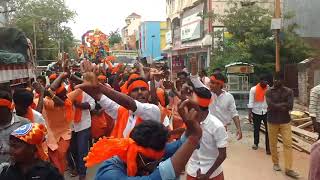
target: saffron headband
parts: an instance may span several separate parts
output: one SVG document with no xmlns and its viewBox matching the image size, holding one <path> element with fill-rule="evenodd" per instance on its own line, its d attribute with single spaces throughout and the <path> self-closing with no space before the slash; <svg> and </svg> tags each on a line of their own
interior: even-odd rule
<svg viewBox="0 0 320 180">
<path fill-rule="evenodd" d="M 133 82 L 129 85 L 128 89 L 128 93 L 131 93 L 134 89 L 139 88 L 147 88 L 145 89 L 149 90 L 149 86 L 145 81 L 141 80 L 137 80 Z"/>
</svg>

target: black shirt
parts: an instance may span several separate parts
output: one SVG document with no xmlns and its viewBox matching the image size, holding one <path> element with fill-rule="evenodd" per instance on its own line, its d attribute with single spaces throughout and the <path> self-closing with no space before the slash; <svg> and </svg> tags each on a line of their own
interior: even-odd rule
<svg viewBox="0 0 320 180">
<path fill-rule="evenodd" d="M 266 93 L 266 98 L 268 106 L 267 121 L 271 123 L 278 124 L 285 124 L 290 122 L 291 121 L 291 117 L 290 116 L 289 111 L 293 109 L 293 103 L 294 99 L 293 92 L 292 90 L 286 87 L 277 88 L 271 87 Z"/>
<path fill-rule="evenodd" d="M 29 171 L 25 174 L 22 173 L 20 169 L 16 166 L 15 165 L 11 166 L 4 167 L 0 175 L 0 179 L 3 180 L 64 180 L 64 177 L 60 174 L 59 174 L 58 170 L 49 163 L 43 161 L 39 161 L 39 162 L 29 169 Z"/>
</svg>

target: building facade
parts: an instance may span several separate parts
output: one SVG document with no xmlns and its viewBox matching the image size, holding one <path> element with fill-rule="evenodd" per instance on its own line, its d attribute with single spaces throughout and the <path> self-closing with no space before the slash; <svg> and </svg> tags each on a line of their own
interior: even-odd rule
<svg viewBox="0 0 320 180">
<path fill-rule="evenodd" d="M 162 56 L 162 49 L 166 47 L 165 38 L 166 32 L 168 31 L 166 22 L 156 21 L 144 21 L 146 22 L 142 22 L 139 28 L 139 30 L 136 36 L 137 41 L 136 43 L 139 47 L 139 53 L 140 57 L 146 57 L 151 63 L 151 60 L 158 58 Z"/>
<path fill-rule="evenodd" d="M 122 37 L 122 41 L 126 50 L 137 50 L 136 41 L 136 34 L 139 30 L 139 27 L 141 23 L 141 16 L 135 13 L 133 13 L 127 17 L 125 21 L 126 21 L 126 25 L 121 31 Z"/>
<path fill-rule="evenodd" d="M 199 62 L 199 69 L 207 69 L 210 65 L 212 52 L 212 48 L 217 42 L 218 38 L 214 38 L 211 34 L 218 31 L 227 34 L 223 24 L 218 21 L 214 21 L 209 18 L 204 18 L 204 15 L 212 11 L 216 14 L 223 15 L 228 8 L 230 8 L 229 0 L 166 0 L 166 7 L 167 21 L 169 30 L 166 36 L 167 44 L 165 50 L 169 55 L 172 60 L 172 64 L 171 66 L 174 73 L 180 71 L 184 68 L 190 69 L 190 65 L 189 61 L 191 56 L 196 55 L 200 61 Z M 273 10 L 274 4 L 274 0 L 255 0 L 248 4 L 253 4 L 258 3 L 262 7 Z M 247 1 L 236 0 L 241 5 L 246 5 Z"/>
</svg>

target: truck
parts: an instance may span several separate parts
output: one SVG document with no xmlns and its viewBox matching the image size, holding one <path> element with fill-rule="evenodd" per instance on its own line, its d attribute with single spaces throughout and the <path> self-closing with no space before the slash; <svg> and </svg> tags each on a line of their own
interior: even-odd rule
<svg viewBox="0 0 320 180">
<path fill-rule="evenodd" d="M 31 41 L 25 36 L 24 32 L 16 28 L 0 27 L 0 84 L 8 84 L 12 87 L 17 86 L 26 86 L 30 81 L 30 80 L 35 78 L 35 67 L 36 67 L 34 58 L 33 53 L 33 49 Z"/>
</svg>

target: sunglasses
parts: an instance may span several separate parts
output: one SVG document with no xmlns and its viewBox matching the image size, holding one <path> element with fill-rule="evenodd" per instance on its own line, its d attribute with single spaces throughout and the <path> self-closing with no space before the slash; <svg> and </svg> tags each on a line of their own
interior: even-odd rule
<svg viewBox="0 0 320 180">
<path fill-rule="evenodd" d="M 161 160 L 152 161 L 147 163 L 146 163 L 141 155 L 142 154 L 138 154 L 139 157 L 143 165 L 146 169 L 151 169 L 158 166 L 161 161 Z"/>
</svg>

